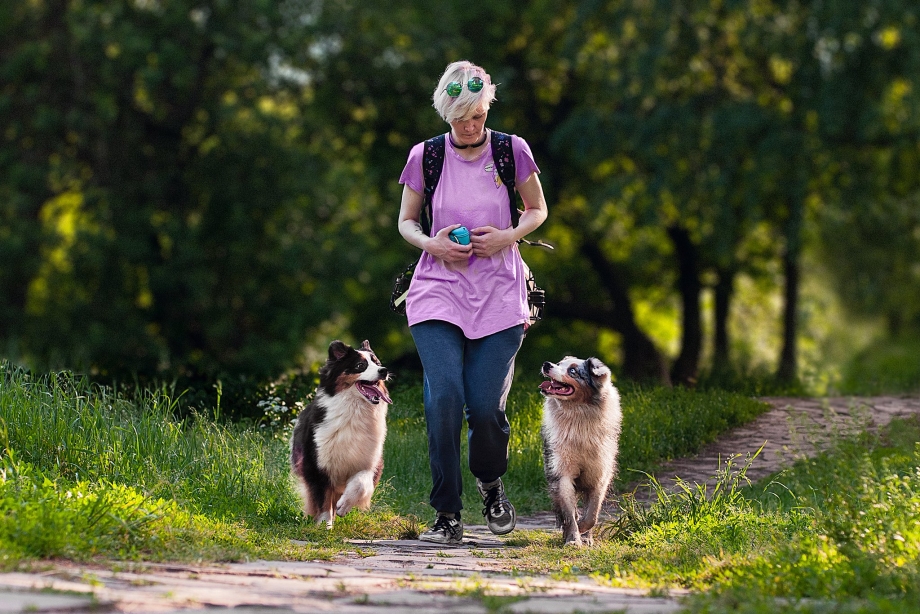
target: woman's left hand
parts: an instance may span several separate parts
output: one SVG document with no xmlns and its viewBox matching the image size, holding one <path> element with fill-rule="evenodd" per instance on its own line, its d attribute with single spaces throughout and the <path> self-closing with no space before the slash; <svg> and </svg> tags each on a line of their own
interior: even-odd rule
<svg viewBox="0 0 920 614">
<path fill-rule="evenodd" d="M 470 231 L 471 237 L 472 251 L 475 256 L 485 258 L 490 257 L 501 250 L 515 242 L 513 233 L 513 229 L 500 230 L 491 226 L 476 227 Z"/>
</svg>

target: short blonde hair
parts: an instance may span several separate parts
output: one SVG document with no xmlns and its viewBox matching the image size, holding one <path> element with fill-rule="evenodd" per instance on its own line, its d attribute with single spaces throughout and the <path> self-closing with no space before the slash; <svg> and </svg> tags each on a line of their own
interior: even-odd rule
<svg viewBox="0 0 920 614">
<path fill-rule="evenodd" d="M 495 99 L 496 86 L 483 68 L 464 60 L 450 63 L 441 77 L 433 94 L 433 106 L 444 121 L 450 123 L 460 120 L 466 120 L 477 114 L 481 109 L 488 110 Z M 477 76 L 483 79 L 484 83 L 482 90 L 475 92 L 469 91 L 467 83 L 470 79 Z M 459 82 L 462 86 L 461 94 L 456 97 L 450 97 L 446 91 L 447 85 L 452 82 Z"/>
</svg>

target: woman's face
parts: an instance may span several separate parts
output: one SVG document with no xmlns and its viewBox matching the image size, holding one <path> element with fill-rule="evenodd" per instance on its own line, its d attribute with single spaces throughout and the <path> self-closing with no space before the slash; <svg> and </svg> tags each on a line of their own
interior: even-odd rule
<svg viewBox="0 0 920 614">
<path fill-rule="evenodd" d="M 479 142 L 482 138 L 488 113 L 488 109 L 480 108 L 471 118 L 464 120 L 459 120 L 451 122 L 452 136 L 455 142 L 459 145 L 471 145 Z"/>
</svg>

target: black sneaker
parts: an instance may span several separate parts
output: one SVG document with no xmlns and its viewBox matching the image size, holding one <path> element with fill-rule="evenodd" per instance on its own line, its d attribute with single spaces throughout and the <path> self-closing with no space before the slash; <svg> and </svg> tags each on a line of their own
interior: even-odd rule
<svg viewBox="0 0 920 614">
<path fill-rule="evenodd" d="M 462 521 L 458 518 L 450 518 L 444 515 L 439 514 L 435 523 L 432 528 L 420 534 L 418 540 L 423 541 L 443 544 L 456 545 L 462 543 L 463 533 L 463 526 Z"/>
<path fill-rule="evenodd" d="M 477 487 L 483 499 L 484 508 L 482 512 L 487 522 L 487 526 L 494 535 L 505 535 L 514 530 L 516 522 L 516 514 L 514 506 L 509 501 L 505 493 L 501 479 L 494 481 L 488 488 L 484 487 L 482 482 L 477 479 Z"/>
</svg>

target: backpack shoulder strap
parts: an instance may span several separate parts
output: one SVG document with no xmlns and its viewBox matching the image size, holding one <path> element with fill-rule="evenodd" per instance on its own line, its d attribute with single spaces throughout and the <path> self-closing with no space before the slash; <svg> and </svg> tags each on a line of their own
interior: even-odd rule
<svg viewBox="0 0 920 614">
<path fill-rule="evenodd" d="M 505 185 L 508 191 L 512 224 L 515 228 L 518 224 L 521 213 L 517 206 L 517 199 L 515 186 L 516 180 L 516 169 L 511 135 L 492 130 L 492 137 L 493 159 L 500 178 Z M 522 237 L 517 243 L 543 247 L 552 250 L 553 246 L 540 240 L 532 241 Z"/>
<path fill-rule="evenodd" d="M 420 222 L 424 233 L 430 236 L 432 225 L 432 199 L 442 173 L 445 153 L 445 136 L 442 134 L 425 141 L 423 152 L 423 174 L 425 183 L 423 208 L 420 217 Z"/>
<path fill-rule="evenodd" d="M 516 177 L 516 169 L 511 135 L 492 130 L 491 139 L 493 158 L 499 176 L 508 191 L 512 224 L 516 228 L 521 213 L 518 209 L 515 189 Z"/>
</svg>

